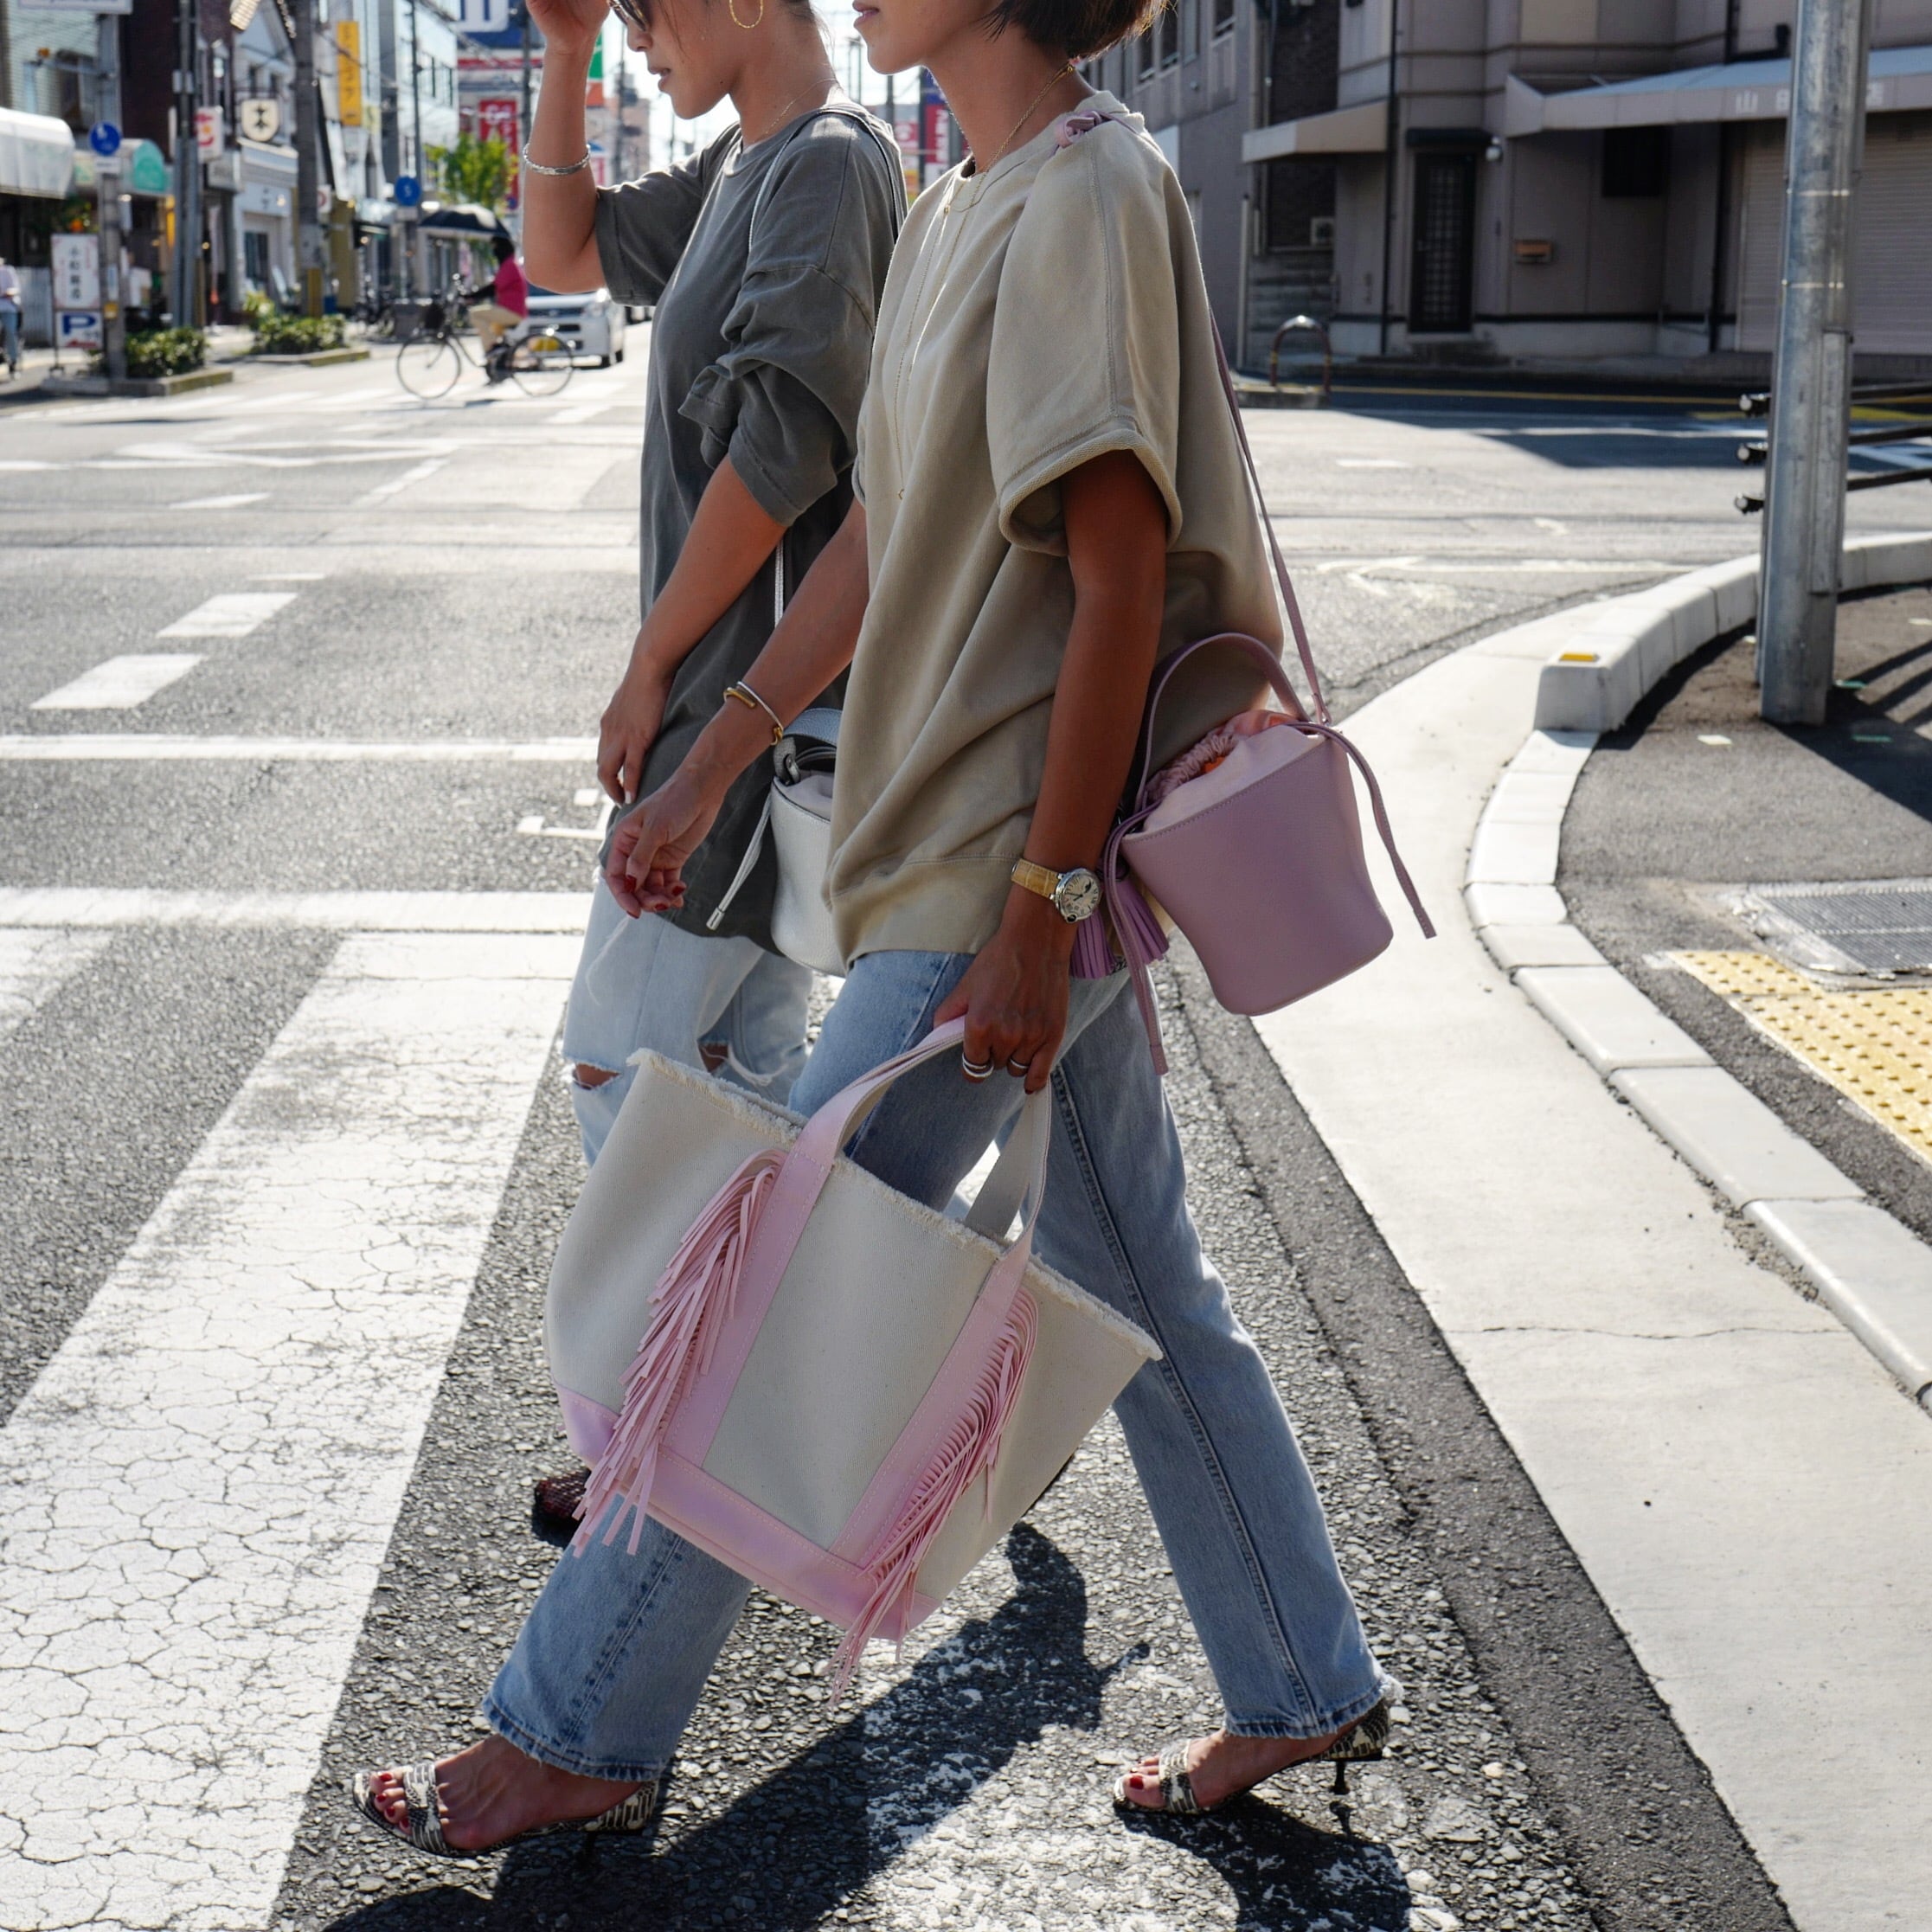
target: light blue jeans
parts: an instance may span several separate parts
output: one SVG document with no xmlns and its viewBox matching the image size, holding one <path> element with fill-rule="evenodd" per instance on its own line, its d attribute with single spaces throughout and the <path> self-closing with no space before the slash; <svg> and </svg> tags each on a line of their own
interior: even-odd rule
<svg viewBox="0 0 1932 1932">
<path fill-rule="evenodd" d="M 559 1052 L 568 1063 L 610 1069 L 615 1077 L 594 1088 L 571 1082 L 571 1095 L 587 1161 L 594 1165 L 635 1076 L 630 1057 L 646 1047 L 683 1064 L 702 1069 L 706 1045 L 724 1053 L 716 1075 L 765 1097 L 784 1101 L 805 1063 L 807 1004 L 813 978 L 811 970 L 741 937 L 710 938 L 685 932 L 660 916 L 625 915 L 600 875 L 562 1030 Z"/>
<path fill-rule="evenodd" d="M 16 368 L 20 358 L 20 312 L 11 302 L 0 302 L 0 351 L 10 370 Z"/>
<path fill-rule="evenodd" d="M 1267 1370 L 1201 1246 L 1187 1206 L 1179 1140 L 1124 975 L 1074 984 L 1068 1043 L 1054 1075 L 1055 1118 L 1047 1191 L 1036 1239 L 1043 1259 L 1149 1330 L 1164 1351 L 1130 1383 L 1114 1407 L 1181 1593 L 1215 1675 L 1229 1729 L 1246 1735 L 1307 1737 L 1337 1730 L 1396 1688 L 1373 1659 L 1338 1569 L 1311 1477 Z M 636 1557 L 591 1537 L 582 1557 L 560 1559 L 483 1706 L 491 1727 L 523 1751 L 552 1766 L 612 1780 L 645 1781 L 665 1768 L 748 1595 L 746 1580 L 653 1521 Z M 1021 1085 L 1002 1074 L 972 1086 L 950 1055 L 900 1080 L 849 1144 L 853 1159 L 902 1191 L 938 1206 L 1017 1112 Z M 899 952 L 863 957 L 844 985 L 791 1103 L 809 1113 L 855 1078 L 924 1037 L 937 1007 L 971 963 L 966 955 Z"/>
</svg>

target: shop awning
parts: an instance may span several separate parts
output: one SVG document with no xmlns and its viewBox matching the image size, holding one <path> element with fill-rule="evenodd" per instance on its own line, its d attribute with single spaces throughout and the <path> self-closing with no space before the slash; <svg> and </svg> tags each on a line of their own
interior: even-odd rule
<svg viewBox="0 0 1932 1932">
<path fill-rule="evenodd" d="M 1549 131 L 1784 119 L 1789 111 L 1791 63 L 1788 59 L 1768 59 L 1700 67 L 1558 93 L 1544 93 L 1512 74 L 1506 82 L 1504 134 L 1513 138 Z M 1871 55 L 1865 106 L 1871 113 L 1932 108 L 1932 45 L 1875 49 Z"/>
<path fill-rule="evenodd" d="M 1387 102 L 1378 98 L 1316 115 L 1255 129 L 1242 135 L 1242 162 L 1252 163 L 1292 157 L 1317 157 L 1383 152 L 1388 134 Z"/>
<path fill-rule="evenodd" d="M 423 202 L 417 226 L 422 233 L 474 236 L 508 234 L 504 223 L 490 210 L 478 204 L 447 204 L 433 202 Z"/>
<path fill-rule="evenodd" d="M 0 107 L 0 193 L 56 199 L 64 198 L 69 191 L 74 172 L 74 139 L 69 125 L 56 118 Z"/>
</svg>

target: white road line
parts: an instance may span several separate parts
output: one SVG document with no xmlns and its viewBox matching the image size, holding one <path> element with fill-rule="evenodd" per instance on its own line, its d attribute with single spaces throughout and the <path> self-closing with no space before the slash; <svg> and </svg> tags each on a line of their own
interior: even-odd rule
<svg viewBox="0 0 1932 1932">
<path fill-rule="evenodd" d="M 240 592 L 217 594 L 156 634 L 162 638 L 243 638 L 252 633 L 260 625 L 296 600 L 296 592 Z"/>
<path fill-rule="evenodd" d="M 0 931 L 0 1037 L 10 1032 L 45 1004 L 73 974 L 93 959 L 110 943 L 112 935 L 108 930 L 62 930 L 29 927 Z"/>
<path fill-rule="evenodd" d="M 288 571 L 257 574 L 253 581 L 263 582 L 282 581 L 286 582 L 305 582 L 324 581 L 327 574 L 322 571 Z"/>
<path fill-rule="evenodd" d="M 408 487 L 432 476 L 446 465 L 448 458 L 435 458 L 420 463 L 401 475 L 374 488 L 361 497 L 352 507 L 358 508 L 367 507 L 387 500 Z"/>
<path fill-rule="evenodd" d="M 0 762 L 278 761 L 311 762 L 458 763 L 481 762 L 582 764 L 594 761 L 597 741 L 588 739 L 397 741 L 171 735 L 92 733 L 0 735 Z"/>
<path fill-rule="evenodd" d="M 613 401 L 601 401 L 595 402 L 572 406 L 562 410 L 551 419 L 553 425 L 560 427 L 580 425 L 588 423 L 615 405 Z"/>
<path fill-rule="evenodd" d="M 368 932 L 523 934 L 574 934 L 581 932 L 591 903 L 588 892 L 530 892 L 346 891 L 304 894 L 68 888 L 0 888 L 0 933 L 8 929 L 109 928 L 133 926 L 265 927 Z"/>
<path fill-rule="evenodd" d="M 30 709 L 37 710 L 132 709 L 203 661 L 198 653 L 148 653 L 116 656 L 92 668 L 83 675 L 34 702 Z"/>
<path fill-rule="evenodd" d="M 168 506 L 178 510 L 235 508 L 267 500 L 270 492 L 249 492 L 183 500 Z"/>
<path fill-rule="evenodd" d="M 0 472 L 36 472 L 48 470 L 56 466 L 49 461 L 36 459 L 8 459 L 0 461 Z"/>
<path fill-rule="evenodd" d="M 570 940 L 412 935 L 350 937 L 257 1067 L 0 1434 L 0 1881 L 9 1926 L 80 1925 L 187 1932 L 266 1926 L 336 1703 L 558 1017 L 577 948 Z"/>
</svg>

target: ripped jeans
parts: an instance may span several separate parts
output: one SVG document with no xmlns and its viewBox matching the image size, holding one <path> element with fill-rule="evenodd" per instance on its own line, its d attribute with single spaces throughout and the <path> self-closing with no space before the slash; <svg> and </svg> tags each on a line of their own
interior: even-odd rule
<svg viewBox="0 0 1932 1932">
<path fill-rule="evenodd" d="M 610 1070 L 615 1077 L 594 1088 L 572 1080 L 571 1096 L 587 1163 L 594 1164 L 634 1077 L 630 1057 L 647 1047 L 681 1064 L 703 1069 L 706 1047 L 723 1055 L 716 1074 L 767 1099 L 784 1101 L 805 1063 L 806 1011 L 813 975 L 812 971 L 743 937 L 709 938 L 687 932 L 650 913 L 632 919 L 621 909 L 600 875 L 565 1017 L 560 1050 L 565 1062 Z"/>
<path fill-rule="evenodd" d="M 1053 1077 L 1054 1123 L 1048 1184 L 1035 1242 L 1042 1259 L 1152 1332 L 1164 1358 L 1142 1368 L 1114 1404 L 1135 1468 L 1221 1694 L 1229 1729 L 1245 1735 L 1313 1738 L 1339 1730 L 1396 1689 L 1372 1657 L 1333 1552 L 1317 1492 L 1263 1359 L 1236 1316 L 1189 1214 L 1178 1136 L 1125 976 L 1073 982 L 1068 1041 Z M 558 1562 L 486 1698 L 483 1714 L 499 1736 L 542 1762 L 584 1775 L 637 1783 L 665 1769 L 750 1589 L 743 1577 L 650 1519 L 636 1556 L 594 1534 Z M 848 1144 L 851 1159 L 904 1192 L 939 1206 L 1017 1115 L 1023 1089 L 1003 1073 L 972 1086 L 950 1055 L 897 1081 Z M 863 1072 L 919 1042 L 971 959 L 945 953 L 893 952 L 864 955 L 846 981 L 790 1103 L 807 1114 Z"/>
</svg>

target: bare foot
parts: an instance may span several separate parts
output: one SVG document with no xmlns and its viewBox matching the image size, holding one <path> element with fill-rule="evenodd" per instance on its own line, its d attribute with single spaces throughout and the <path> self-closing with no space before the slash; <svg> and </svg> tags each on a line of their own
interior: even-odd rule
<svg viewBox="0 0 1932 1932">
<path fill-rule="evenodd" d="M 523 1754 L 493 1734 L 436 1764 L 437 1794 L 444 1839 L 453 1851 L 475 1851 L 530 1830 L 555 1823 L 585 1821 L 600 1815 L 639 1788 L 637 1784 L 598 1779 L 555 1769 Z M 407 1803 L 401 1769 L 375 1773 L 370 1792 L 376 1807 L 396 1830 L 407 1829 Z"/>
<path fill-rule="evenodd" d="M 1291 1766 L 1317 1757 L 1342 1735 L 1341 1730 L 1313 1739 L 1239 1736 L 1224 1730 L 1190 1742 L 1185 1763 L 1192 1789 L 1202 1809 L 1210 1809 L 1229 1797 Z M 1158 1812 L 1165 1809 L 1158 1754 L 1146 1758 L 1120 1781 L 1120 1790 L 1129 1805 Z"/>
</svg>

